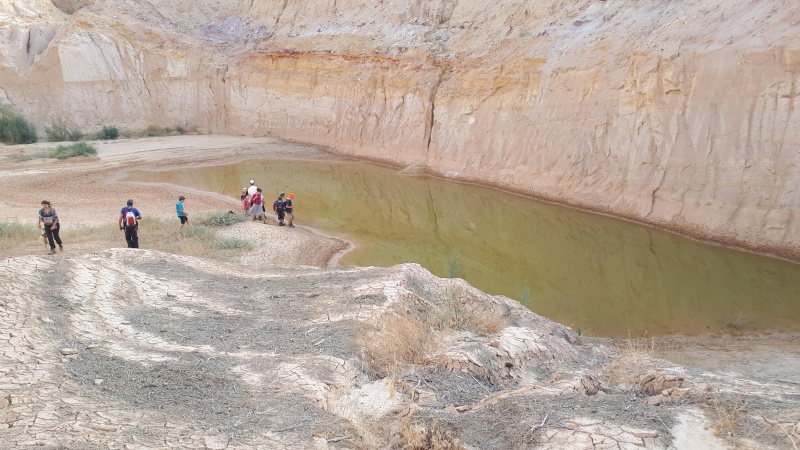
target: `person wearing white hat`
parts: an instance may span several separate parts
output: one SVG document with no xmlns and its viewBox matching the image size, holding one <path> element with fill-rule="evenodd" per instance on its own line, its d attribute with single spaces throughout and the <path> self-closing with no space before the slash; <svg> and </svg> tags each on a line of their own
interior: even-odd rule
<svg viewBox="0 0 800 450">
<path fill-rule="evenodd" d="M 249 182 L 250 186 L 247 189 L 248 194 L 251 196 L 255 195 L 256 194 L 258 189 L 256 185 L 254 180 L 250 180 Z"/>
</svg>

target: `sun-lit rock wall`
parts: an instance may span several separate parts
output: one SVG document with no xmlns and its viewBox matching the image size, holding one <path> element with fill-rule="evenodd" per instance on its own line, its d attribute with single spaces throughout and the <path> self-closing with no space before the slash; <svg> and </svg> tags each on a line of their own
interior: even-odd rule
<svg viewBox="0 0 800 450">
<path fill-rule="evenodd" d="M 110 0 L 56 2 L 61 10 L 44 0 L 13 0 L 0 8 L 0 99 L 10 102 L 41 126 L 59 120 L 89 129 L 112 123 L 125 128 L 180 125 L 204 132 L 270 135 L 329 147 L 335 152 L 419 168 L 451 178 L 476 181 L 750 247 L 800 255 L 800 174 L 800 121 L 795 112 L 800 64 L 800 6 L 794 2 L 732 0 L 724 3 L 696 0 L 676 2 L 560 0 L 537 1 L 499 0 L 489 5 L 473 0 L 427 1 L 289 0 L 213 2 Z"/>
</svg>

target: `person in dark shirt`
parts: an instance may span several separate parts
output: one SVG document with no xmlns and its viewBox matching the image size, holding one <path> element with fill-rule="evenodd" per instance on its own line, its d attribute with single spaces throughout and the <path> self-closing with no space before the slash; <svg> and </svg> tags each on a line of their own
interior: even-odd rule
<svg viewBox="0 0 800 450">
<path fill-rule="evenodd" d="M 294 193 L 289 193 L 284 203 L 284 209 L 286 217 L 288 217 L 288 228 L 294 228 L 293 219 L 294 221 L 293 203 Z"/>
<path fill-rule="evenodd" d="M 284 203 L 284 197 L 285 193 L 281 192 L 277 200 L 273 204 L 273 210 L 276 212 L 278 220 L 278 226 L 285 226 L 284 220 L 285 216 Z"/>
<path fill-rule="evenodd" d="M 127 202 L 127 206 L 122 208 L 119 217 L 119 224 L 120 230 L 124 230 L 128 248 L 139 248 L 138 241 L 138 224 L 141 219 L 141 214 L 137 209 L 133 207 L 133 200 L 129 199 Z"/>
</svg>

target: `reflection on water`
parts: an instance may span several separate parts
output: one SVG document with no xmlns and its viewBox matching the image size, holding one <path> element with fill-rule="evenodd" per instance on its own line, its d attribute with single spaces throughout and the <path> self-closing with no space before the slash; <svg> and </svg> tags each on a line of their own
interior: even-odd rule
<svg viewBox="0 0 800 450">
<path fill-rule="evenodd" d="M 531 310 L 596 336 L 628 336 L 730 332 L 796 331 L 800 329 L 800 265 L 708 245 L 635 224 L 547 204 L 490 189 L 433 179 L 400 176 L 392 169 L 356 162 L 267 160 L 245 162 L 227 166 L 133 173 L 129 179 L 148 182 L 165 182 L 229 195 L 236 198 L 251 177 L 257 180 L 270 204 L 279 191 L 295 192 L 296 221 L 357 242 L 358 247 L 343 258 L 342 265 L 383 266 L 415 261 L 439 276 L 447 276 L 454 257 L 458 259 L 458 275 L 485 292 L 520 299 L 526 287 L 530 290 Z"/>
</svg>

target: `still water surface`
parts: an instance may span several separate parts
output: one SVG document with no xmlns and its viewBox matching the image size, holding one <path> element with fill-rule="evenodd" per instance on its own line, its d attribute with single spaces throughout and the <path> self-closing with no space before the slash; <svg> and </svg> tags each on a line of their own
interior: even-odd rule
<svg viewBox="0 0 800 450">
<path fill-rule="evenodd" d="M 342 265 L 385 266 L 415 261 L 443 278 L 457 269 L 458 276 L 487 293 L 500 294 L 519 300 L 529 291 L 529 306 L 533 311 L 594 336 L 636 337 L 675 334 L 752 333 L 800 330 L 800 265 L 705 244 L 640 225 L 539 202 L 492 189 L 429 178 L 400 176 L 394 169 L 352 161 L 313 161 L 263 160 L 220 166 L 132 173 L 129 180 L 175 184 L 237 197 L 250 178 L 257 180 L 270 206 L 279 191 L 293 192 L 297 224 L 308 225 L 355 242 L 358 246 L 341 260 Z"/>
</svg>

